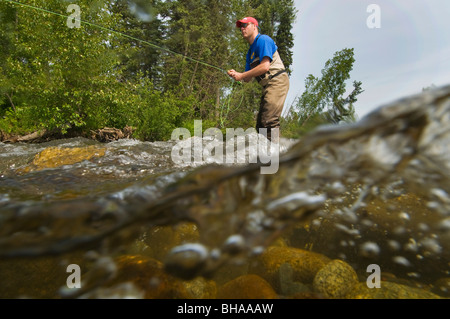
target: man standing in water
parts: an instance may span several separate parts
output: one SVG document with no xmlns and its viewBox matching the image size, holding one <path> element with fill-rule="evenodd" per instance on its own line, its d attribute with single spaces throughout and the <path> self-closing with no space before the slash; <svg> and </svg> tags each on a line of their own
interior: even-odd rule
<svg viewBox="0 0 450 319">
<path fill-rule="evenodd" d="M 236 27 L 240 28 L 243 37 L 250 45 L 246 58 L 246 63 L 245 72 L 241 73 L 232 69 L 228 71 L 228 75 L 238 81 L 250 82 L 254 77 L 263 88 L 259 112 L 257 117 L 256 128 L 257 132 L 264 133 L 259 130 L 267 128 L 267 138 L 272 141 L 278 143 L 280 135 L 279 131 L 280 127 L 280 117 L 289 88 L 289 78 L 283 63 L 277 51 L 278 47 L 270 36 L 259 34 L 258 21 L 250 16 L 236 22 Z"/>
</svg>

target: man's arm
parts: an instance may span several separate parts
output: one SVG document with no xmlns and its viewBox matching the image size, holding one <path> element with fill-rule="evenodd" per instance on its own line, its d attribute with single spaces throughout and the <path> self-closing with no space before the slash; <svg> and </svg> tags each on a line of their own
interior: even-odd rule
<svg viewBox="0 0 450 319">
<path fill-rule="evenodd" d="M 242 81 L 248 82 L 254 77 L 264 74 L 269 71 L 271 61 L 269 57 L 264 57 L 260 64 L 254 68 L 250 70 L 243 73 L 237 72 L 234 70 L 229 70 L 228 73 L 229 76 L 234 78 L 237 81 Z"/>
</svg>

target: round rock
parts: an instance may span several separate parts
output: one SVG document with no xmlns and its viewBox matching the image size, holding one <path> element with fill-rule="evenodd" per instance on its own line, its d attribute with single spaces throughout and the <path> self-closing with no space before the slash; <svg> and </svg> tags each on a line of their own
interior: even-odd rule
<svg viewBox="0 0 450 319">
<path fill-rule="evenodd" d="M 313 289 L 322 295 L 326 298 L 345 298 L 346 295 L 358 282 L 357 274 L 353 268 L 345 262 L 341 260 L 335 259 L 328 263 L 317 272 L 313 282 Z"/>
</svg>

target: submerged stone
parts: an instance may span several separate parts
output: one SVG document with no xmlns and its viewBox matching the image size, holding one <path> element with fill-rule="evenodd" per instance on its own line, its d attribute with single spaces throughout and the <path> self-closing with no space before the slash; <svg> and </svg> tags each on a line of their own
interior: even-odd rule
<svg viewBox="0 0 450 319">
<path fill-rule="evenodd" d="M 162 263 L 154 259 L 142 256 L 137 256 L 125 255 L 116 259 L 117 270 L 117 274 L 115 278 L 108 286 L 118 286 L 126 282 L 131 282 L 137 287 L 143 291 L 145 299 L 168 299 L 191 298 L 184 285 L 180 280 L 169 275 L 164 272 Z"/>
<path fill-rule="evenodd" d="M 306 294 L 310 293 L 312 289 L 311 289 L 310 285 L 308 285 L 298 282 L 292 280 L 293 276 L 293 270 L 289 263 L 285 263 L 280 266 L 279 271 L 279 277 L 281 293 L 285 296 L 292 296 L 302 294 Z"/>
<path fill-rule="evenodd" d="M 281 293 L 282 289 L 280 281 L 280 276 L 283 277 L 280 273 L 280 267 L 287 263 L 290 267 L 283 266 L 281 270 L 288 269 L 291 277 L 291 281 L 300 282 L 306 284 L 312 283 L 317 272 L 331 260 L 324 255 L 301 249 L 289 247 L 283 247 L 271 246 L 261 255 L 255 260 L 250 263 L 249 272 L 257 274 L 268 281 L 273 286 L 276 291 Z"/>
<path fill-rule="evenodd" d="M 202 277 L 198 277 L 192 280 L 183 282 L 184 286 L 193 299 L 212 299 L 216 298 L 217 292 L 217 286 L 216 282 L 212 280 L 208 280 Z"/>
<path fill-rule="evenodd" d="M 76 147 L 72 148 L 64 147 L 50 147 L 46 148 L 35 156 L 31 164 L 24 168 L 22 172 L 26 173 L 32 171 L 37 171 L 48 168 L 54 168 L 59 167 L 65 165 L 71 165 L 86 160 L 90 160 L 97 157 L 101 157 L 105 155 L 106 149 L 102 147 L 98 147 L 94 145 L 83 147 Z"/>
<path fill-rule="evenodd" d="M 218 289 L 218 299 L 278 299 L 278 295 L 267 281 L 259 276 L 252 274 L 240 276 L 228 282 Z"/>
<path fill-rule="evenodd" d="M 358 278 L 354 269 L 344 261 L 336 259 L 330 262 L 318 271 L 313 282 L 314 291 L 320 293 L 327 298 L 344 298 L 347 293 L 358 283 Z"/>
<path fill-rule="evenodd" d="M 176 247 L 172 249 L 165 259 L 164 264 L 164 269 L 169 273 L 185 280 L 190 280 L 200 275 L 202 270 L 206 266 L 209 253 L 208 249 L 204 246 L 200 244 L 184 244 Z"/>
</svg>

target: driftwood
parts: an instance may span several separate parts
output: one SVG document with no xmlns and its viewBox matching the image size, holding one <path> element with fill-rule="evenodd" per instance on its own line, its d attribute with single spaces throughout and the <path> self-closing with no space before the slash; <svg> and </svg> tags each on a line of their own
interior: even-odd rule
<svg viewBox="0 0 450 319">
<path fill-rule="evenodd" d="M 122 130 L 115 128 L 109 128 L 107 127 L 93 131 L 91 129 L 91 138 L 97 140 L 101 142 L 109 142 L 117 140 L 131 137 L 134 131 L 134 129 L 128 126 L 127 126 Z"/>
<path fill-rule="evenodd" d="M 61 133 L 50 132 L 46 130 L 41 130 L 22 136 L 16 136 L 8 135 L 0 131 L 0 141 L 4 143 L 15 143 L 19 142 L 28 143 L 39 143 L 48 141 L 54 139 L 69 137 L 74 137 L 73 134 L 65 135 L 59 134 Z M 122 130 L 115 128 L 109 128 L 107 127 L 93 131 L 91 130 L 91 136 L 84 136 L 102 142 L 109 142 L 114 141 L 119 139 L 130 138 L 135 130 L 134 128 L 127 126 Z"/>
<path fill-rule="evenodd" d="M 5 143 L 13 143 L 20 142 L 29 143 L 33 142 L 40 141 L 45 138 L 48 134 L 49 133 L 45 130 L 41 131 L 34 132 L 23 136 L 13 136 L 9 137 L 5 136 L 2 133 L 1 140 Z"/>
</svg>

